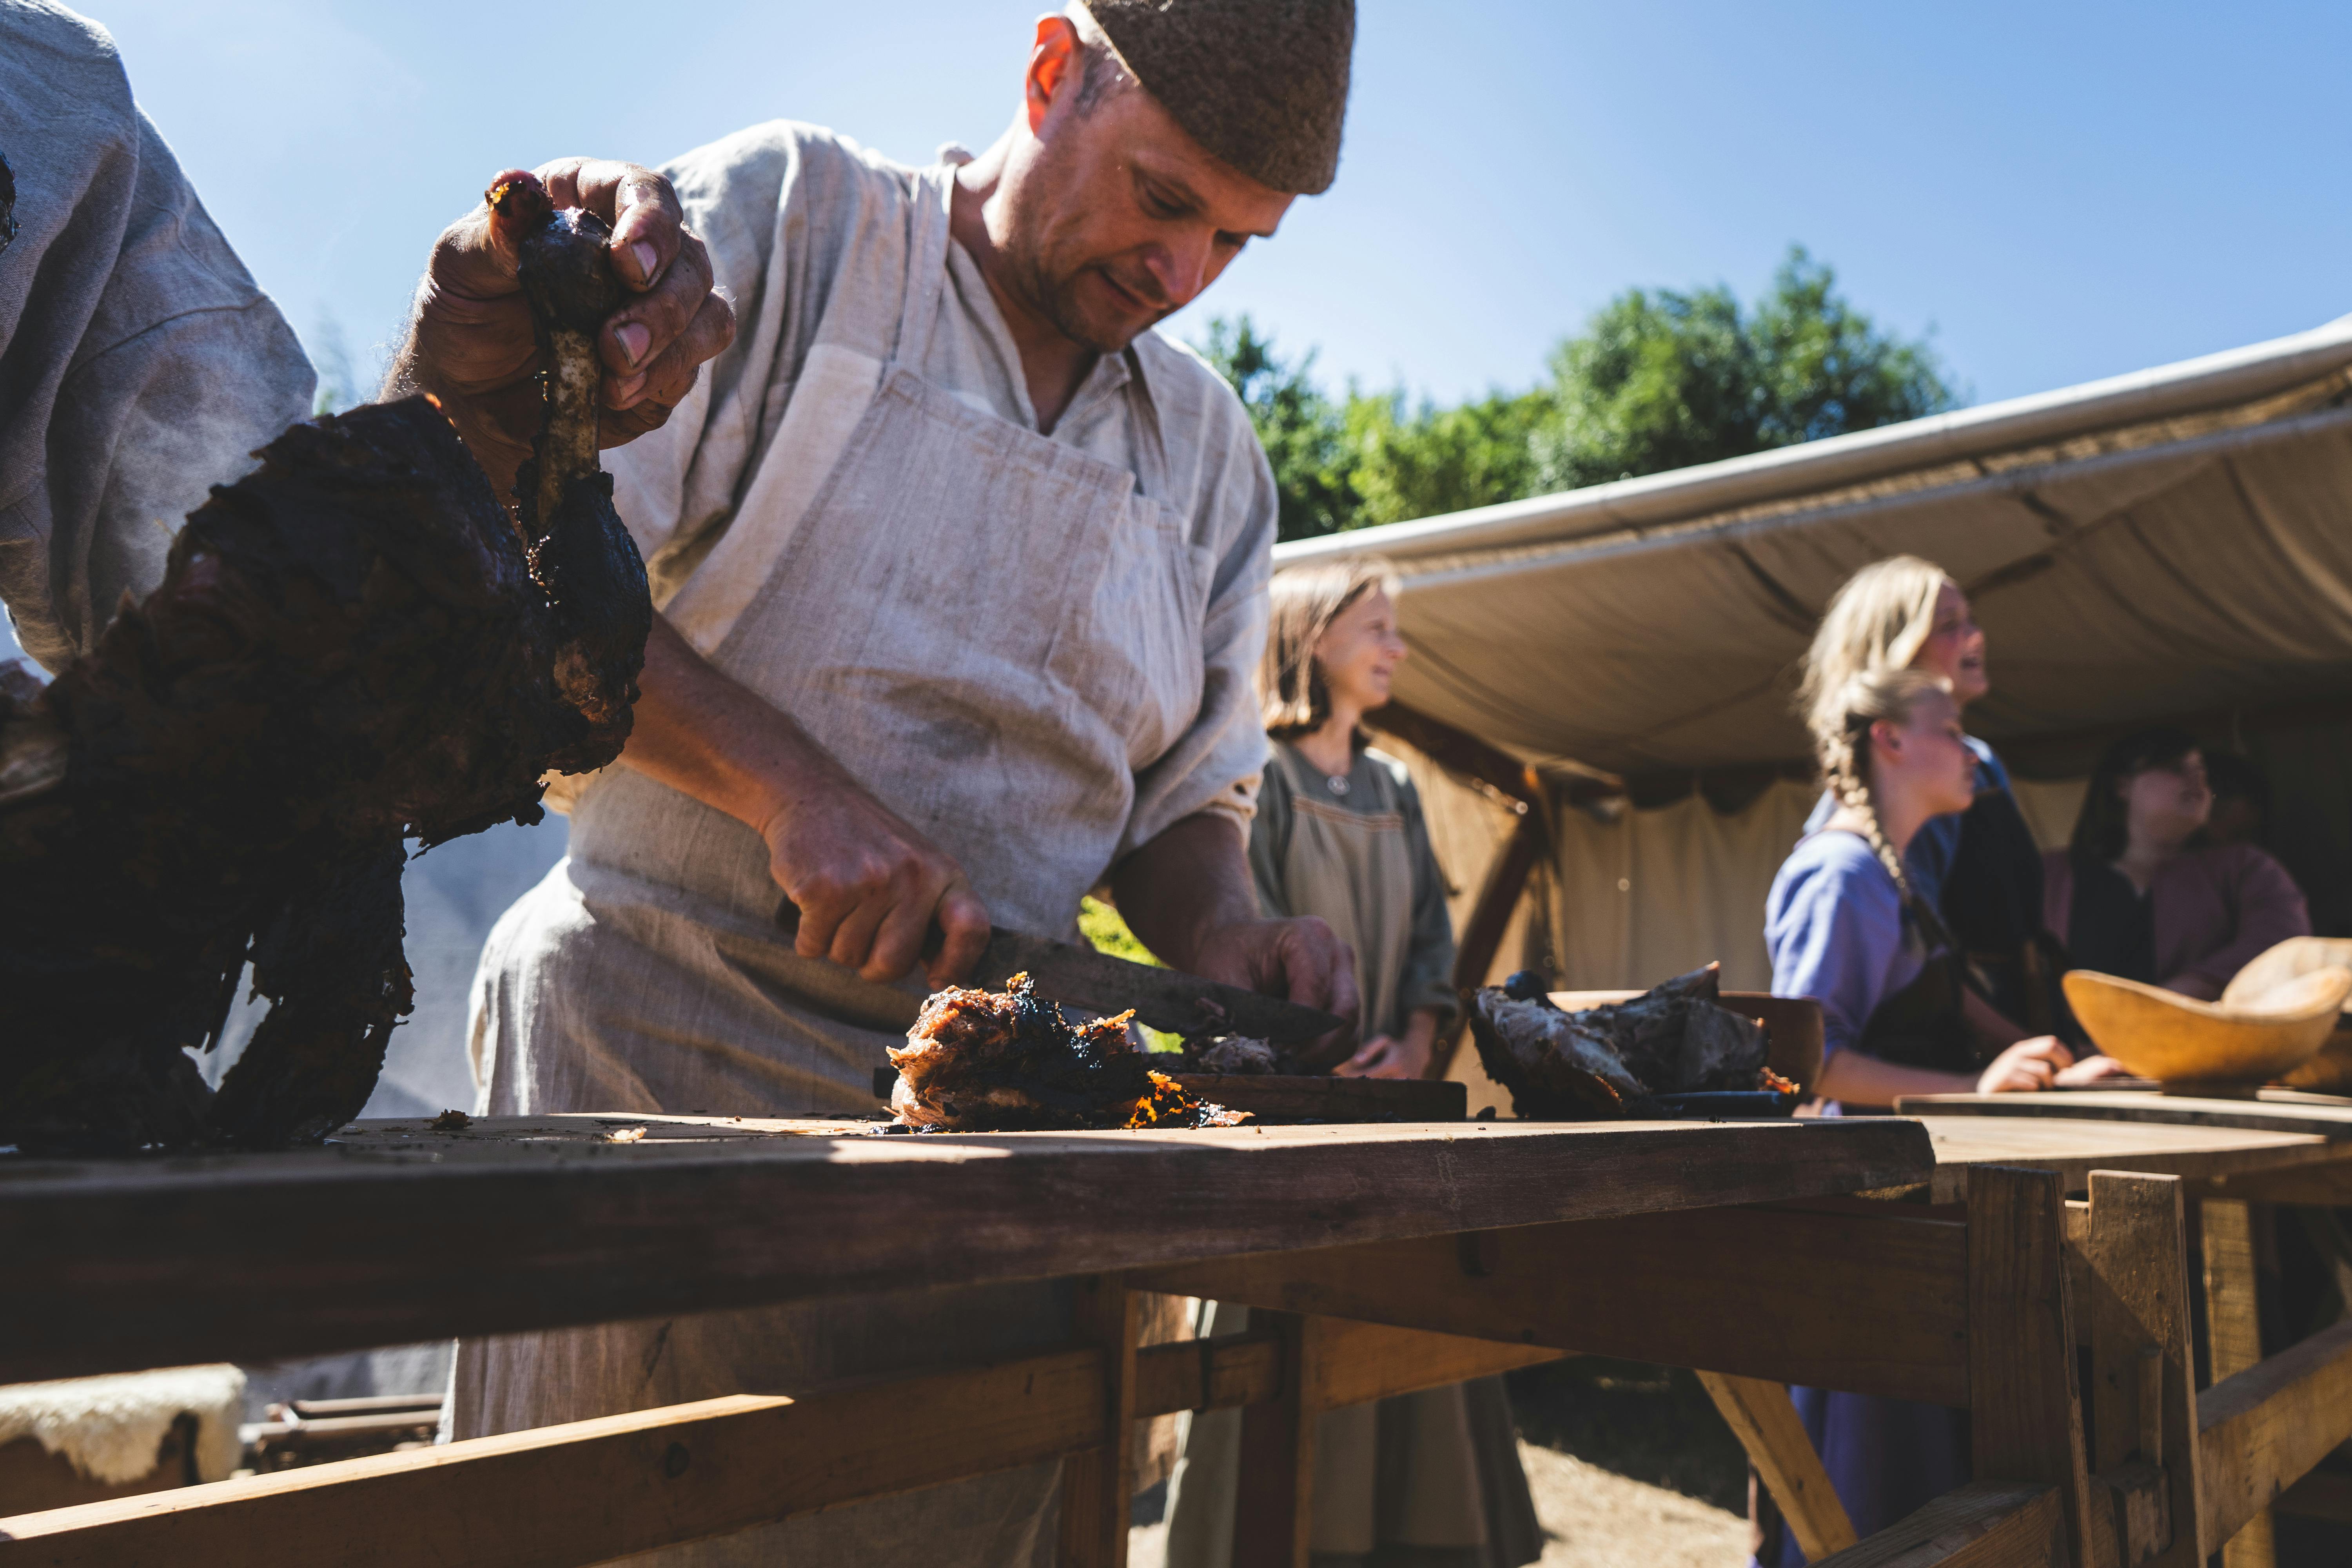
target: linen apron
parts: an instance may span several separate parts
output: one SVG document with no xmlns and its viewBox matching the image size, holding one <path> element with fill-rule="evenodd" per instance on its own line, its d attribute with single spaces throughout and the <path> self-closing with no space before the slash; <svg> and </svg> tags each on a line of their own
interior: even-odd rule
<svg viewBox="0 0 2352 1568">
<path fill-rule="evenodd" d="M 1201 627 L 1213 558 L 1164 503 L 1166 458 L 1139 364 L 1129 364 L 1139 474 L 1114 467 L 970 405 L 917 374 L 946 289 L 951 168 L 918 174 L 896 351 L 851 438 L 771 570 L 709 658 L 793 719 L 880 800 L 958 859 L 996 921 L 1036 932 L 1071 933 L 1079 898 L 1105 873 L 1126 829 L 1137 768 L 1161 754 L 1189 725 L 1202 697 Z M 629 769 L 601 773 L 573 805 L 571 857 L 499 923 L 476 983 L 475 1052 L 489 1113 L 598 1110 L 728 1114 L 866 1111 L 888 1036 L 820 1016 L 796 1001 L 793 979 L 809 967 L 777 936 L 766 847 L 742 825 Z M 451 1409 L 457 1436 L 481 1435 L 740 1392 L 799 1393 L 827 1381 L 1052 1346 L 1069 1336 L 1066 1290 L 1031 1283 L 709 1314 L 461 1343 Z M 1051 1562 L 1058 1461 L 653 1553 L 663 1565 L 898 1563 L 987 1567 Z M 744 511 L 753 514 L 765 471 L 792 458 L 781 438 L 750 481 Z"/>
<path fill-rule="evenodd" d="M 1411 943 L 1414 867 L 1392 778 L 1382 767 L 1352 767 L 1352 775 L 1375 793 L 1370 812 L 1351 809 L 1330 801 L 1325 776 L 1287 743 L 1271 746 L 1269 765 L 1282 767 L 1292 790 L 1294 815 L 1289 837 L 1279 856 L 1284 891 L 1294 913 L 1319 915 L 1356 955 L 1363 1038 L 1399 1034 L 1406 1021 L 1398 1015 L 1398 993 Z"/>
</svg>

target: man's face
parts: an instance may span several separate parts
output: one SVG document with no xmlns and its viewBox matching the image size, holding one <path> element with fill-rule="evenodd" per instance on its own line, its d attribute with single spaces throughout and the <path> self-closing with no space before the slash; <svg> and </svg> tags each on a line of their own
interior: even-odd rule
<svg viewBox="0 0 2352 1568">
<path fill-rule="evenodd" d="M 1087 110 L 1078 106 L 1081 66 L 1076 58 L 1049 86 L 1048 102 L 1010 163 L 1001 194 L 1004 232 L 992 236 L 1006 266 L 1004 281 L 1064 335 L 1099 353 L 1118 353 L 1140 332 L 1192 300 L 1222 272 L 1250 237 L 1270 237 L 1294 198 L 1240 174 L 1202 150 L 1146 91 L 1132 86 L 1108 92 Z"/>
</svg>

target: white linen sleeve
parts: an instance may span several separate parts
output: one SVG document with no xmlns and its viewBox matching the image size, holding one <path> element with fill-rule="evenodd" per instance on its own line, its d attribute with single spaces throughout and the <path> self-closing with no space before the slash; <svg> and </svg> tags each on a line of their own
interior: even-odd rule
<svg viewBox="0 0 2352 1568">
<path fill-rule="evenodd" d="M 1171 748 L 1138 773 L 1135 802 L 1116 858 L 1121 859 L 1174 824 L 1203 811 L 1228 816 L 1245 838 L 1268 751 L 1255 683 L 1268 626 L 1266 589 L 1276 523 L 1276 494 L 1270 468 L 1253 436 L 1246 436 L 1249 460 L 1213 503 L 1239 513 L 1234 542 L 1217 563 L 1202 626 L 1203 685 L 1196 719 Z"/>
</svg>

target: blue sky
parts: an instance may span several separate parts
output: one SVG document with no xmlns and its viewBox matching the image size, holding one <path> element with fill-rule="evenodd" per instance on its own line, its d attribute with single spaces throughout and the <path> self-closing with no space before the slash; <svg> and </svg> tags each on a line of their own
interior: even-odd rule
<svg viewBox="0 0 2352 1568">
<path fill-rule="evenodd" d="M 1297 205 L 1276 242 L 1255 247 L 1174 329 L 1196 336 L 1202 310 L 1249 311 L 1289 350 L 1317 347 L 1324 374 L 1451 397 L 1536 379 L 1552 342 L 1629 285 L 1761 287 L 1791 241 L 1834 264 L 1854 300 L 1900 331 L 1926 331 L 1978 401 L 2037 391 L 2296 331 L 2352 309 L 2352 160 L 2343 157 L 2341 62 L 2352 57 L 2352 6 L 2317 5 L 1416 3 L 1363 0 L 1349 142 L 1335 190 Z M 742 125 L 782 115 L 828 124 L 898 157 L 921 158 L 948 138 L 982 145 L 1010 120 L 1035 0 L 908 0 L 896 6 L 727 4 L 650 7 L 593 0 L 88 0 L 118 37 L 133 83 L 237 248 L 314 349 L 334 320 L 362 370 L 395 331 L 431 237 L 500 165 L 585 152 L 656 161 Z"/>
</svg>

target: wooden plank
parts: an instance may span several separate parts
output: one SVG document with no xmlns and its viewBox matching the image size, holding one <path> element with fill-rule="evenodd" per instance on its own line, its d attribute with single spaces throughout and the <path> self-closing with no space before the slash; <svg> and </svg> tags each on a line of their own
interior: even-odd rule
<svg viewBox="0 0 2352 1568">
<path fill-rule="evenodd" d="M 815 1298 L 1091 1273 L 1233 1254 L 1848 1191 L 1924 1180 L 1932 1160 L 1926 1133 L 1906 1121 L 1246 1128 L 1181 1131 L 882 1137 L 859 1123 L 580 1117 L 476 1121 L 464 1132 L 435 1133 L 425 1122 L 369 1124 L 325 1150 L 84 1163 L 0 1158 L 0 1253 L 11 1260 L 10 1289 L 0 1293 L 0 1383 L 206 1361 L 254 1359 Z"/>
<path fill-rule="evenodd" d="M 1560 1358 L 1562 1352 L 1552 1349 L 1333 1318 L 1318 1319 L 1318 1352 L 1308 1370 L 1301 1394 L 1309 1410 L 1317 1413 L 1500 1373 Z"/>
<path fill-rule="evenodd" d="M 1457 1082 L 1281 1074 L 1268 1075 L 1175 1074 L 1178 1082 L 1199 1098 L 1248 1113 L 1266 1122 L 1457 1122 L 1467 1119 L 1466 1085 Z"/>
<path fill-rule="evenodd" d="M 1138 1339 L 1140 1323 L 1140 1293 L 1128 1289 L 1114 1277 L 1094 1275 L 1075 1281 L 1074 1321 L 1077 1337 L 1102 1352 L 1101 1443 L 1066 1454 L 1063 1465 L 1057 1563 L 1060 1568 L 1126 1568 L 1134 1475 Z"/>
<path fill-rule="evenodd" d="M 2320 1136 L 2300 1132 L 2081 1119 L 1942 1115 L 1921 1116 L 1938 1160 L 1928 1196 L 1936 1203 L 1965 1202 L 1969 1170 L 1976 1165 L 1999 1164 L 2056 1171 L 2069 1192 L 2084 1191 L 2091 1170 L 2105 1169 L 2176 1175 L 2204 1181 L 2303 1168 L 2326 1169 L 2328 1162 L 2346 1161 L 2347 1151 Z"/>
<path fill-rule="evenodd" d="M 1957 1405 L 1968 1404 L 1967 1227 L 1954 1220 L 1910 1218 L 1900 1205 L 1869 1205 L 1862 1214 L 1750 1208 L 1510 1228 L 1460 1237 L 1263 1255 L 1141 1272 L 1131 1281 L 1145 1288 L 1300 1311 Z"/>
<path fill-rule="evenodd" d="M 1977 1483 L 1956 1489 L 1848 1550 L 1815 1563 L 1814 1568 L 2063 1568 L 2068 1563 L 2063 1507 L 2056 1489 Z"/>
<path fill-rule="evenodd" d="M 1897 1102 L 1897 1112 L 1918 1115 L 2014 1117 L 2124 1121 L 2314 1134 L 2339 1142 L 2352 1139 L 2352 1100 L 2266 1088 L 2249 1100 L 2171 1096 L 2156 1090 L 2072 1090 L 2029 1094 L 1903 1096 Z"/>
<path fill-rule="evenodd" d="M 1264 1331 L 1248 1333 L 1202 1338 L 1139 1350 L 1136 1374 L 1135 1413 L 1139 1417 L 1169 1415 L 1186 1410 L 1229 1408 L 1272 1398 L 1281 1385 L 1283 1374 L 1280 1337 Z"/>
<path fill-rule="evenodd" d="M 1981 1480 L 2056 1486 L 2065 1514 L 2066 1534 L 2074 1563 L 2094 1565 L 2093 1530 L 2071 1305 L 2062 1255 L 2063 1190 L 2054 1173 L 1986 1166 L 1972 1174 L 1968 1225 L 1969 1371 L 1972 1474 Z"/>
<path fill-rule="evenodd" d="M 1103 1439 L 1103 1353 L 1087 1349 L 807 1397 L 735 1396 L 17 1517 L 0 1522 L 0 1568 L 173 1568 L 251 1562 L 263 1541 L 270 1559 L 367 1568 L 574 1568 L 668 1544 L 713 1537 L 817 1509 L 905 1492 L 1054 1457 Z"/>
<path fill-rule="evenodd" d="M 2274 1512 L 2352 1526 L 2352 1476 L 2331 1470 L 2315 1469 L 2285 1489 L 2273 1507 Z"/>
<path fill-rule="evenodd" d="M 2326 1163 L 2297 1165 L 2281 1169 L 2233 1173 L 2218 1177 L 2207 1185 L 2208 1193 L 2266 1204 L 2329 1207 L 2352 1205 L 2352 1158 L 2339 1157 Z M 2338 1142 L 2329 1147 L 2342 1156 L 2347 1146 Z"/>
<path fill-rule="evenodd" d="M 2202 1391 L 2199 1399 L 2202 1551 L 2215 1552 L 2284 1490 L 2312 1470 L 2329 1451 L 2352 1436 L 2352 1320 L 2330 1327 L 2273 1357 Z"/>
<path fill-rule="evenodd" d="M 1702 1371 L 1698 1374 L 1717 1407 L 1741 1442 L 1806 1558 L 1816 1561 L 1856 1545 L 1855 1531 L 1799 1416 L 1785 1384 Z"/>
<path fill-rule="evenodd" d="M 2201 1205 L 2200 1233 L 2209 1362 L 2213 1381 L 2217 1384 L 2261 1363 L 2262 1352 L 2253 1211 L 2245 1200 L 2210 1200 Z M 2232 1534 L 2220 1537 L 2223 1568 L 2275 1568 L 2273 1521 L 2266 1506 L 2255 1510 Z"/>
<path fill-rule="evenodd" d="M 1113 1423 L 1183 1409 L 1265 1405 L 1284 1393 L 1286 1336 L 1279 1329 L 1139 1349 L 1125 1411 L 1109 1398 L 1106 1352 L 1088 1349 L 792 1398 L 738 1396 L 0 1520 L 0 1568 L 247 1562 L 253 1542 L 352 1568 L 430 1562 L 437 1568 L 554 1568 L 730 1532 L 776 1519 L 1065 1455 L 1102 1452 Z M 1359 1324 L 1320 1324 L 1333 1351 L 1287 1384 L 1318 1406 L 1358 1402 L 1525 1365 L 1550 1352 Z M 1080 1318 L 1114 1331 L 1128 1310 L 1106 1292 Z M 1127 1520 L 1124 1495 L 1111 1514 L 1123 1548 Z M 1065 1542 L 1100 1553 L 1104 1538 Z"/>
<path fill-rule="evenodd" d="M 1281 1342 L 1285 1376 L 1274 1400 L 1244 1408 L 1231 1562 L 1233 1568 L 1309 1568 L 1318 1414 L 1307 1405 L 1307 1392 L 1316 1377 L 1323 1323 L 1314 1317 L 1285 1312 L 1252 1313 L 1252 1319 L 1275 1333 Z"/>
<path fill-rule="evenodd" d="M 2142 1512 L 2136 1489 L 2110 1485 L 2121 1568 L 2149 1563 L 2159 1568 L 2198 1568 L 2202 1560 L 2195 1521 L 2199 1505 L 2197 1418 L 2183 1198 L 2178 1177 L 2099 1172 L 2090 1175 L 2089 1226 L 2083 1248 L 2090 1293 L 2077 1304 L 2091 1324 L 2093 1467 L 2102 1477 L 2124 1477 L 2132 1462 L 2162 1468 L 2159 1513 Z"/>
</svg>

